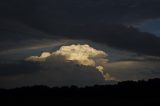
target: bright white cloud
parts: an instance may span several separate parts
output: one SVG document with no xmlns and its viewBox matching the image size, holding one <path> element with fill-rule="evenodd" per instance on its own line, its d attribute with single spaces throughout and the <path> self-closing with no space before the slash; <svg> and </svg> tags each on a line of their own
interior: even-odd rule
<svg viewBox="0 0 160 106">
<path fill-rule="evenodd" d="M 66 60 L 75 61 L 80 64 L 82 65 L 91 66 L 96 66 L 97 62 L 96 64 L 96 60 L 103 58 L 104 58 L 108 55 L 104 52 L 99 50 L 97 50 L 93 48 L 88 45 L 71 45 L 69 46 L 63 46 L 58 50 L 57 51 L 52 53 L 54 55 L 60 55 L 64 56 Z M 104 60 L 107 62 L 107 59 Z"/>
<path fill-rule="evenodd" d="M 103 67 L 106 66 L 108 61 L 107 57 L 107 53 L 103 52 L 105 51 L 98 50 L 94 48 L 93 48 L 86 44 L 82 45 L 78 44 L 79 45 L 73 45 L 75 44 L 67 46 L 63 46 L 58 50 L 56 51 L 51 53 L 47 52 L 43 52 L 40 56 L 31 56 L 25 59 L 28 61 L 37 61 L 42 62 L 47 60 L 47 58 L 52 57 L 60 56 L 64 57 L 65 61 L 71 61 L 76 63 L 80 65 L 94 67 L 100 72 L 101 72 L 105 79 L 106 80 L 112 80 L 113 78 L 107 73 L 105 68 Z"/>
</svg>

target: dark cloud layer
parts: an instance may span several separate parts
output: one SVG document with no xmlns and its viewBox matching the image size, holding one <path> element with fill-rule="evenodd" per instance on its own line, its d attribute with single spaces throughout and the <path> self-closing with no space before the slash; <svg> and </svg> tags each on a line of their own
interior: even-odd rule
<svg viewBox="0 0 160 106">
<path fill-rule="evenodd" d="M 119 61 L 111 63 L 108 66 L 108 70 L 110 74 L 114 76 L 118 79 L 123 80 L 146 80 L 152 78 L 159 78 L 160 74 L 159 70 L 160 68 L 160 61 L 153 61 L 147 60 L 143 61 L 142 59 L 142 61 L 136 60 L 128 60 L 123 61 Z"/>
<path fill-rule="evenodd" d="M 93 84 L 104 81 L 101 74 L 91 67 L 85 67 L 81 66 L 71 63 L 66 62 L 65 60 L 57 57 L 55 60 L 54 58 L 47 60 L 47 63 L 39 63 L 24 61 L 17 62 L 10 61 L 10 63 L 4 63 L 5 58 L 17 58 L 16 55 L 9 56 L 6 49 L 16 51 L 18 48 L 22 48 L 20 50 L 26 47 L 44 47 L 44 45 L 51 44 L 52 40 L 55 41 L 66 39 L 91 40 L 95 42 L 102 43 L 110 46 L 111 48 L 124 50 L 128 51 L 132 51 L 141 55 L 142 54 L 152 55 L 156 56 L 160 56 L 160 38 L 155 36 L 151 33 L 143 32 L 131 26 L 134 24 L 138 24 L 147 20 L 152 19 L 152 20 L 160 18 L 159 9 L 160 11 L 160 0 L 0 0 L 0 51 L 3 55 L 0 56 L 0 86 L 8 87 L 11 86 L 18 86 L 26 84 L 46 84 L 50 85 L 77 84 Z M 113 75 L 120 79 L 125 80 L 131 79 L 131 80 L 154 77 L 159 77 L 159 72 L 156 70 L 159 70 L 159 60 L 155 61 L 146 62 L 146 60 L 132 60 L 132 61 L 128 59 L 127 61 L 118 61 L 114 63 L 110 62 L 108 68 Z M 27 54 L 27 50 L 24 50 L 22 54 L 18 54 L 19 58 L 23 54 Z M 20 75 L 25 75 L 22 77 L 16 77 Z M 40 41 L 45 43 L 38 44 Z"/>
<path fill-rule="evenodd" d="M 13 18 L 20 20 L 24 22 L 30 22 L 27 24 L 30 24 L 43 27 L 47 25 L 48 22 L 54 24 L 58 24 L 59 26 L 56 27 L 60 27 L 60 23 L 61 24 L 66 24 L 66 25 L 71 23 L 74 24 L 82 24 L 81 22 L 93 23 L 93 22 L 97 23 L 112 22 L 110 23 L 119 22 L 134 22 L 143 20 L 148 19 L 160 17 L 159 12 L 160 6 L 159 8 L 160 1 L 158 0 L 105 0 L 75 0 L 44 0 L 13 0 L 15 1 L 9 0 L 1 0 L 1 15 L 2 17 Z"/>
<path fill-rule="evenodd" d="M 81 86 L 99 84 L 104 83 L 104 79 L 101 73 L 96 70 L 95 68 L 88 66 L 83 66 L 76 64 L 73 62 L 66 61 L 63 57 L 55 56 L 57 57 L 52 57 L 48 58 L 45 62 L 33 62 L 25 61 L 20 63 L 6 64 L 1 64 L 0 67 L 0 88 L 6 88 L 23 86 L 38 85 L 58 86 L 65 86 L 74 85 Z"/>
<path fill-rule="evenodd" d="M 122 0 L 97 0 L 99 1 L 93 0 L 75 0 L 41 0 L 14 0 L 16 1 L 8 0 L 1 0 L 1 4 L 0 8 L 1 12 L 0 17 L 4 19 L 11 20 L 15 20 L 24 23 L 33 28 L 36 29 L 49 33 L 54 34 L 60 34 L 65 32 L 69 30 L 71 31 L 74 30 L 78 30 L 82 27 L 89 28 L 85 30 L 93 29 L 92 26 L 101 27 L 103 28 L 102 25 L 111 24 L 116 24 L 137 23 L 143 21 L 147 19 L 153 19 L 158 18 L 160 17 L 159 12 L 160 6 L 159 8 L 160 1 L 156 0 Z M 17 23 L 12 23 L 15 24 Z"/>
<path fill-rule="evenodd" d="M 73 85 L 82 86 L 98 84 L 107 84 L 109 80 L 105 81 L 101 73 L 98 71 L 93 67 L 87 66 L 83 66 L 71 61 L 67 61 L 61 56 L 51 56 L 46 59 L 46 61 L 40 62 L 21 61 L 20 63 L 10 63 L 2 64 L 1 62 L 0 69 L 0 88 L 8 88 L 24 86 L 37 85 L 42 85 L 40 84 L 51 86 L 66 86 Z M 156 61 L 154 60 L 150 61 L 150 59 L 156 59 L 153 57 L 148 57 L 150 58 L 145 57 L 138 58 L 127 60 L 123 60 L 114 62 L 110 62 L 106 64 L 106 68 L 108 73 L 114 77 L 116 81 L 129 80 L 139 80 L 153 78 L 159 78 L 160 74 L 159 69 L 160 69 L 160 65 L 159 57 Z"/>
<path fill-rule="evenodd" d="M 97 0 L 99 1 L 91 0 L 82 0 L 80 1 L 70 0 L 13 0 L 15 1 L 10 0 L 0 0 L 0 10 L 1 12 L 0 17 L 1 26 L 0 24 L 1 43 L 0 45 L 1 49 L 9 47 L 13 45 L 23 45 L 20 43 L 27 40 L 40 39 L 54 39 L 59 36 L 64 37 L 87 39 L 95 41 L 102 43 L 105 43 L 116 48 L 134 51 L 139 53 L 143 53 L 151 55 L 158 55 L 159 57 L 160 51 L 159 49 L 160 45 L 160 39 L 151 34 L 141 32 L 131 27 L 126 27 L 121 24 L 138 23 L 144 21 L 148 19 L 154 19 L 160 17 L 159 12 L 160 6 L 159 8 L 160 1 L 156 0 Z"/>
<path fill-rule="evenodd" d="M 9 76 L 18 75 L 29 74 L 40 70 L 41 68 L 40 64 L 39 63 L 29 62 L 23 61 L 19 61 L 21 62 L 11 63 L 0 63 L 0 77 Z"/>
<path fill-rule="evenodd" d="M 141 32 L 137 29 L 133 27 L 127 27 L 123 25 L 116 25 L 118 24 L 95 26 L 91 26 L 79 27 L 69 28 L 65 30 L 63 30 L 62 28 L 61 33 L 57 34 L 53 31 L 52 34 L 48 34 L 42 33 L 32 28 L 28 27 L 25 26 L 24 28 L 20 25 L 14 26 L 16 25 L 12 25 L 13 27 L 9 27 L 11 26 L 11 24 L 8 24 L 8 26 L 6 26 L 7 31 L 4 30 L 0 31 L 1 35 L 2 35 L 1 38 L 0 48 L 1 50 L 12 47 L 20 46 L 24 45 L 24 46 L 28 43 L 28 44 L 32 43 L 30 42 L 36 40 L 50 39 L 54 39 L 52 40 L 59 39 L 61 36 L 62 40 L 65 36 L 65 38 L 80 39 L 84 39 L 95 41 L 100 43 L 104 43 L 115 48 L 132 51 L 142 54 L 154 55 L 159 56 L 160 52 L 160 48 L 159 50 L 160 44 L 160 38 L 157 37 L 152 34 L 145 32 Z M 11 30 L 15 30 L 15 33 L 11 32 Z"/>
<path fill-rule="evenodd" d="M 118 48 L 132 51 L 144 54 L 155 55 L 159 56 L 160 52 L 160 48 L 159 50 L 160 44 L 160 38 L 157 37 L 152 34 L 145 32 L 141 32 L 137 29 L 132 27 L 126 27 L 122 25 L 107 25 L 109 26 L 100 27 L 102 28 L 93 27 L 87 31 L 81 32 L 81 30 L 83 30 L 88 29 L 86 28 L 82 28 L 78 31 L 76 33 L 76 31 L 72 33 L 67 34 L 67 32 L 65 33 L 67 37 L 68 36 L 74 38 L 84 39 L 88 39 L 102 43 L 104 43 L 116 48 Z"/>
</svg>

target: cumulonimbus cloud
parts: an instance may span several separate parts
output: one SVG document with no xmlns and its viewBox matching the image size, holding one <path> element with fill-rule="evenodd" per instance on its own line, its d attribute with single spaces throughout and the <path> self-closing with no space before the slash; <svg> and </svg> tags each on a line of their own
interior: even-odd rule
<svg viewBox="0 0 160 106">
<path fill-rule="evenodd" d="M 82 45 L 78 44 L 79 45 L 73 45 L 75 44 L 67 46 L 63 46 L 58 50 L 56 51 L 51 53 L 49 52 L 44 52 L 39 56 L 31 56 L 25 59 L 28 61 L 43 62 L 47 61 L 48 58 L 53 57 L 57 57 L 62 56 L 64 59 L 64 61 L 71 61 L 77 64 L 85 66 L 94 67 L 95 67 L 95 69 L 102 73 L 103 77 L 104 75 L 105 80 L 111 80 L 114 78 L 110 76 L 108 72 L 107 74 L 105 67 L 103 66 L 106 66 L 108 61 L 107 56 L 108 56 L 106 52 L 99 50 L 95 50 L 97 49 L 93 48 L 86 44 Z"/>
</svg>

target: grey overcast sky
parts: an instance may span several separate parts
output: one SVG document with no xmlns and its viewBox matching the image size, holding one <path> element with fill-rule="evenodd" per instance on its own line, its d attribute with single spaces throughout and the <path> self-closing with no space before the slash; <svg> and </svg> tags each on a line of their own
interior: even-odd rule
<svg viewBox="0 0 160 106">
<path fill-rule="evenodd" d="M 110 83 L 110 80 L 120 81 L 123 80 L 139 80 L 160 77 L 160 60 L 160 30 L 159 32 L 160 24 L 160 0 L 1 0 L 0 3 L 0 87 L 5 88 L 25 86 L 40 84 L 52 86 L 77 85 L 88 85 Z M 94 49 L 94 53 L 90 52 Z M 78 50 L 75 48 L 81 48 Z"/>
</svg>

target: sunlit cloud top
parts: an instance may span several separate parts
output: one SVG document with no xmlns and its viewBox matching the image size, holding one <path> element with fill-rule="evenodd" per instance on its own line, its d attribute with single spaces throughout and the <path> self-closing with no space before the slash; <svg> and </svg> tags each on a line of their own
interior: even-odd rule
<svg viewBox="0 0 160 106">
<path fill-rule="evenodd" d="M 38 61 L 36 62 L 45 61 L 47 57 L 51 56 L 51 53 L 47 52 L 43 52 L 40 56 L 31 56 L 25 59 L 28 61 L 36 61 L 34 62 Z"/>
<path fill-rule="evenodd" d="M 106 80 L 111 79 L 112 79 L 107 72 L 105 72 L 104 66 L 106 66 L 108 61 L 107 56 L 108 56 L 106 52 L 93 48 L 90 46 L 86 44 L 82 45 L 78 44 L 76 45 L 72 44 L 74 45 L 64 46 L 60 47 L 60 49 L 56 51 L 51 53 L 47 52 L 43 52 L 40 56 L 31 56 L 25 59 L 28 61 L 43 62 L 47 61 L 47 57 L 48 58 L 51 56 L 55 57 L 56 56 L 60 56 L 64 57 L 65 61 L 71 61 L 76 63 L 80 65 L 94 67 L 100 72 L 101 72 L 104 77 Z"/>
<path fill-rule="evenodd" d="M 61 55 L 65 57 L 66 59 L 67 60 L 76 61 L 80 64 L 83 65 L 94 66 L 96 65 L 96 61 L 95 60 L 103 58 L 107 56 L 107 54 L 103 51 L 97 50 L 93 48 L 88 45 L 71 45 L 69 46 L 63 46 L 58 50 L 56 50 L 58 51 L 51 53 L 57 55 Z M 107 62 L 107 59 L 106 60 Z"/>
</svg>

